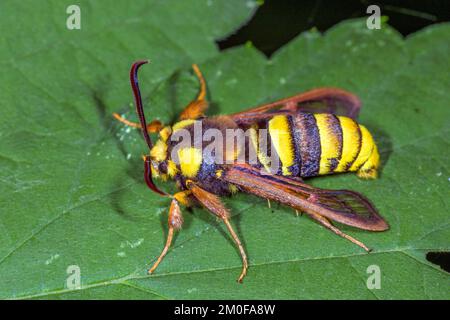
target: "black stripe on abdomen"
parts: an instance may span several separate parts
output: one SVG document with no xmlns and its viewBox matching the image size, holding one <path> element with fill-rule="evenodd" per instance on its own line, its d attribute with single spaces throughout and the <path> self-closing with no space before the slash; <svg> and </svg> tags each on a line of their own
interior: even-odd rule
<svg viewBox="0 0 450 320">
<path fill-rule="evenodd" d="M 336 138 L 338 145 L 338 153 L 336 158 L 330 159 L 330 172 L 334 172 L 334 171 L 338 165 L 340 160 L 342 156 L 343 144 L 343 137 L 342 130 L 339 119 L 338 119 L 336 115 L 332 114 L 331 115 L 329 119 L 329 127 L 332 132 L 332 133 Z"/>
<path fill-rule="evenodd" d="M 297 146 L 296 150 L 298 150 L 301 163 L 300 176 L 303 177 L 309 177 L 318 175 L 321 155 L 321 148 L 319 132 L 314 115 L 307 113 L 300 113 L 292 117 L 293 127 L 295 131 L 294 136 L 299 136 L 299 138 L 295 139 Z"/>
</svg>

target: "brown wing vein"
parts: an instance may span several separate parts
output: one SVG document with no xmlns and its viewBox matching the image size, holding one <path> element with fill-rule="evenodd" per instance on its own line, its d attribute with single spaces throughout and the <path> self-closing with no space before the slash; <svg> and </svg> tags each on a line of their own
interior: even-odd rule
<svg viewBox="0 0 450 320">
<path fill-rule="evenodd" d="M 388 225 L 368 199 L 356 192 L 348 190 L 331 190 L 315 188 L 305 184 L 300 181 L 281 176 L 261 174 L 259 170 L 247 165 L 235 165 L 228 169 L 223 177 L 223 179 L 238 186 L 243 190 L 249 193 L 285 204 L 299 210 L 306 212 L 312 212 L 323 216 L 338 222 L 365 230 L 378 231 L 382 231 L 388 229 Z"/>
</svg>

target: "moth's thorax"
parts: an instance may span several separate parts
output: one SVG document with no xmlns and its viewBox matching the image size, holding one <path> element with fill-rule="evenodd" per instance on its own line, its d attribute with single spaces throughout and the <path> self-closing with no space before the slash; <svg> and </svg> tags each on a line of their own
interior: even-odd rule
<svg viewBox="0 0 450 320">
<path fill-rule="evenodd" d="M 215 149 L 212 156 L 208 147 L 214 139 L 211 140 L 210 134 L 219 133 L 220 137 L 225 137 L 227 133 L 227 128 L 233 130 L 238 128 L 235 122 L 226 116 L 220 116 L 218 117 L 205 118 L 198 120 L 183 120 L 176 123 L 171 127 L 166 127 L 159 133 L 159 138 L 150 151 L 153 167 L 153 176 L 162 179 L 172 178 L 184 185 L 183 181 L 188 180 L 197 181 L 205 189 L 218 194 L 224 194 L 237 191 L 235 189 L 230 190 L 228 183 L 221 183 L 218 179 L 222 169 L 222 164 L 234 160 L 237 153 L 234 147 L 227 150 L 228 146 L 225 142 L 220 147 Z"/>
</svg>

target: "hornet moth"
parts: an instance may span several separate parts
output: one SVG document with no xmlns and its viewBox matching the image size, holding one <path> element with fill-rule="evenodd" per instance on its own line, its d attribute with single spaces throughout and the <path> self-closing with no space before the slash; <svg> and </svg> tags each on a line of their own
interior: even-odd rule
<svg viewBox="0 0 450 320">
<path fill-rule="evenodd" d="M 145 182 L 152 191 L 172 199 L 168 216 L 168 236 L 163 250 L 148 272 L 153 273 L 169 250 L 175 232 L 181 228 L 183 220 L 180 204 L 187 206 L 200 205 L 222 220 L 240 252 L 243 267 L 237 282 L 241 282 L 247 272 L 248 264 L 246 252 L 230 221 L 230 214 L 218 196 L 230 196 L 239 190 L 268 200 L 272 200 L 291 207 L 297 212 L 303 212 L 326 228 L 370 252 L 366 245 L 337 228 L 331 221 L 370 231 L 383 231 L 389 229 L 388 225 L 368 199 L 356 192 L 348 190 L 329 190 L 316 188 L 304 183 L 303 178 L 343 172 L 355 172 L 360 178 L 376 178 L 379 165 L 379 154 L 371 133 L 362 125 L 355 121 L 361 107 L 359 99 L 351 93 L 337 88 L 320 88 L 234 114 L 207 117 L 203 114 L 207 108 L 205 80 L 196 64 L 193 69 L 200 82 L 199 94 L 182 112 L 177 123 L 165 126 L 157 120 L 147 123 L 144 113 L 137 76 L 138 69 L 149 61 L 137 61 L 131 66 L 130 77 L 139 123 L 129 121 L 115 113 L 114 117 L 127 125 L 141 129 L 149 150 L 149 155 L 143 156 Z M 223 135 L 228 130 L 245 130 L 244 140 L 237 144 L 233 143 L 231 149 L 227 144 L 208 153 L 203 133 L 211 129 Z M 153 182 L 154 177 L 174 179 L 180 191 L 172 195 L 160 190 Z M 181 130 L 190 135 L 187 146 L 180 147 L 180 143 L 172 138 Z M 148 133 L 159 133 L 159 139 L 154 145 Z M 200 124 L 200 141 L 194 132 Z M 217 161 L 217 154 L 228 161 Z M 254 150 L 254 156 L 250 159 L 250 149 Z"/>
</svg>

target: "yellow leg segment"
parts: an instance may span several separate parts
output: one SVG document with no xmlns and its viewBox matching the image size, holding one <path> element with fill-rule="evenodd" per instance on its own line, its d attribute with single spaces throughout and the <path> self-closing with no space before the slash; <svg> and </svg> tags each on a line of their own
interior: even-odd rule
<svg viewBox="0 0 450 320">
<path fill-rule="evenodd" d="M 196 98 L 181 112 L 180 117 L 181 120 L 192 119 L 197 119 L 202 116 L 203 116 L 208 106 L 206 99 L 206 83 L 204 78 L 201 72 L 196 64 L 193 64 L 192 67 L 200 83 L 200 90 Z"/>
<path fill-rule="evenodd" d="M 221 217 L 224 222 L 234 241 L 238 247 L 242 260 L 242 270 L 240 275 L 237 281 L 241 283 L 247 272 L 248 266 L 248 261 L 246 253 L 241 242 L 239 238 L 232 227 L 227 217 Z"/>
<path fill-rule="evenodd" d="M 125 124 L 126 125 L 135 128 L 141 129 L 142 127 L 140 123 L 130 121 L 124 118 L 118 114 L 117 113 L 113 113 L 113 117 L 120 122 Z M 155 133 L 159 132 L 162 128 L 163 126 L 161 122 L 157 120 L 155 120 L 148 124 L 147 125 L 147 131 L 150 133 Z"/>
<path fill-rule="evenodd" d="M 164 247 L 161 253 L 154 264 L 148 271 L 149 274 L 152 274 L 156 269 L 166 255 L 171 245 L 175 231 L 180 229 L 182 225 L 183 221 L 181 210 L 179 206 L 177 198 L 182 199 L 185 197 L 182 195 L 186 192 L 179 192 L 173 196 L 169 212 L 168 223 L 169 228 L 166 242 Z"/>
<path fill-rule="evenodd" d="M 332 231 L 338 235 L 348 240 L 362 248 L 368 252 L 371 250 L 365 245 L 365 244 L 358 240 L 346 234 L 339 229 L 332 225 L 330 221 L 326 218 L 318 214 L 307 212 L 308 215 L 328 229 Z"/>
</svg>

